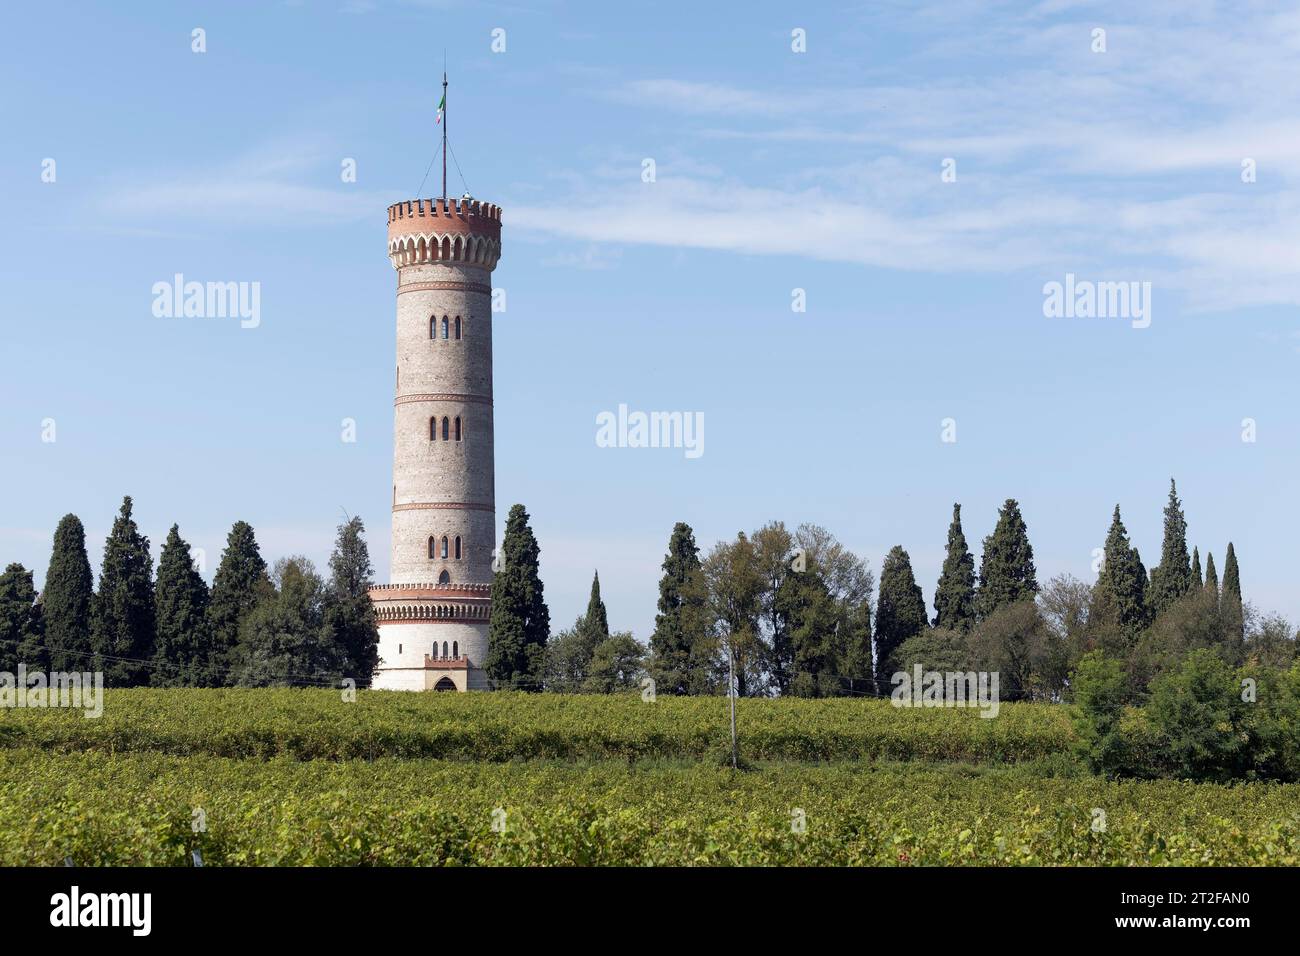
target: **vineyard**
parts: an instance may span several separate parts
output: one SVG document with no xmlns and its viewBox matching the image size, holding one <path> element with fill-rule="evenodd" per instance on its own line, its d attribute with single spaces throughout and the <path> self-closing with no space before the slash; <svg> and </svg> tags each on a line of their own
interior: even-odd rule
<svg viewBox="0 0 1300 956">
<path fill-rule="evenodd" d="M 898 710 L 878 701 L 741 701 L 739 709 L 742 749 L 753 768 L 739 773 L 720 765 L 727 737 L 726 700 L 505 694 L 448 695 L 359 694 L 354 704 L 329 691 L 136 690 L 107 692 L 102 719 L 64 710 L 0 711 L 0 864 L 189 865 L 196 849 L 206 865 L 673 865 L 690 864 L 931 865 L 936 864 L 1231 865 L 1300 863 L 1300 786 L 1256 783 L 1227 786 L 1166 781 L 1110 781 L 1085 773 L 1071 755 L 1072 735 L 1064 707 L 1006 704 L 996 720 L 957 710 Z"/>
</svg>

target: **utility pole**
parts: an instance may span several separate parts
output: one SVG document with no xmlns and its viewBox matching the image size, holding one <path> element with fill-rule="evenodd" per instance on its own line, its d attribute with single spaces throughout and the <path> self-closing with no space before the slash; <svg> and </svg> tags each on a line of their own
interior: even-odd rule
<svg viewBox="0 0 1300 956">
<path fill-rule="evenodd" d="M 728 635 L 729 688 L 732 759 L 733 770 L 737 769 L 736 705 L 736 697 L 734 663 L 734 656 L 732 644 L 732 636 Z"/>
</svg>

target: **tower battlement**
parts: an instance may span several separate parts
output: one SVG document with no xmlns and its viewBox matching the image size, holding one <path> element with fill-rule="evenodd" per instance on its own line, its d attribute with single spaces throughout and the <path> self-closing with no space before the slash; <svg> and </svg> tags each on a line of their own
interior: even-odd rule
<svg viewBox="0 0 1300 956">
<path fill-rule="evenodd" d="M 468 219 L 473 218 L 490 220 L 496 222 L 498 236 L 501 217 L 501 208 L 494 204 L 472 199 L 439 198 L 408 200 L 388 206 L 389 224 L 397 220 L 416 218 L 431 218 L 435 217 Z"/>
<path fill-rule="evenodd" d="M 500 257 L 501 208 L 488 202 L 439 198 L 402 201 L 388 207 L 388 248 L 390 261 L 395 269 L 413 265 L 445 262 L 492 270 Z"/>
</svg>

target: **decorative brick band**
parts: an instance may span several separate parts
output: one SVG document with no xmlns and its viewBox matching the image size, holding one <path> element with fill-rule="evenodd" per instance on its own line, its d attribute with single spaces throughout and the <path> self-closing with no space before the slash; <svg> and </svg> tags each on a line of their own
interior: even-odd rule
<svg viewBox="0 0 1300 956">
<path fill-rule="evenodd" d="M 379 605 L 374 608 L 377 620 L 382 623 L 466 622 L 473 623 L 488 621 L 490 617 L 490 607 L 486 605 L 460 605 L 454 604 L 432 605 Z"/>
<path fill-rule="evenodd" d="M 483 404 L 491 406 L 493 402 L 491 398 L 461 393 L 418 393 L 414 394 L 397 396 L 395 400 L 395 405 L 400 405 L 410 403 L 447 401 L 469 403 Z"/>
<path fill-rule="evenodd" d="M 396 504 L 391 507 L 393 511 L 445 510 L 474 510 L 492 512 L 496 511 L 494 505 L 488 504 L 453 502 L 413 502 L 415 503 Z"/>
<path fill-rule="evenodd" d="M 398 295 L 408 292 L 439 290 L 474 292 L 491 295 L 492 289 L 491 284 L 465 282 L 461 281 L 425 281 L 399 285 L 397 291 Z"/>
</svg>

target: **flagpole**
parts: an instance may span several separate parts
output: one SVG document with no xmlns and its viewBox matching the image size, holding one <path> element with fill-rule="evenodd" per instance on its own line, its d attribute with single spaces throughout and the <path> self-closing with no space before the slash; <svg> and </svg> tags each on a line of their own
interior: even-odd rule
<svg viewBox="0 0 1300 956">
<path fill-rule="evenodd" d="M 442 197 L 445 201 L 447 197 L 447 168 L 446 164 L 447 152 L 447 113 L 446 98 L 448 82 L 446 72 L 444 68 L 443 88 L 444 92 L 443 96 L 442 137 L 443 141 L 442 146 Z"/>
</svg>

